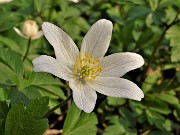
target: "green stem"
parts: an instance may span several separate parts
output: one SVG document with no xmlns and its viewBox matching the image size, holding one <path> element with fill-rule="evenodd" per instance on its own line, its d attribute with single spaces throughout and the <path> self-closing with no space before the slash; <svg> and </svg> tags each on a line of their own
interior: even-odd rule
<svg viewBox="0 0 180 135">
<path fill-rule="evenodd" d="M 27 56 L 27 54 L 28 54 L 31 42 L 31 38 L 28 39 L 28 44 L 26 52 L 23 58 L 23 62 Z"/>
<path fill-rule="evenodd" d="M 43 118 L 46 118 L 57 109 L 61 107 L 67 103 L 72 97 L 72 93 L 67 99 L 61 102 L 50 110 L 45 114 Z"/>
</svg>

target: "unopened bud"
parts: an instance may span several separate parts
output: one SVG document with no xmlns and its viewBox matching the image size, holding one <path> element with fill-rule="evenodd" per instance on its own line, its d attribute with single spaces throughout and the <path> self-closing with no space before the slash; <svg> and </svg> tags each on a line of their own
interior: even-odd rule
<svg viewBox="0 0 180 135">
<path fill-rule="evenodd" d="M 32 20 L 28 20 L 24 22 L 22 30 L 23 34 L 28 37 L 31 38 L 37 35 L 38 31 L 38 26 L 36 22 Z"/>
<path fill-rule="evenodd" d="M 22 31 L 19 29 L 15 27 L 14 28 L 15 32 L 20 36 L 27 39 L 33 39 L 31 40 L 37 39 L 41 37 L 42 37 L 43 33 L 41 29 L 39 32 L 37 23 L 33 20 L 28 20 L 24 22 L 22 29 Z"/>
<path fill-rule="evenodd" d="M 0 0 L 0 4 L 8 3 L 12 1 L 13 0 Z"/>
</svg>

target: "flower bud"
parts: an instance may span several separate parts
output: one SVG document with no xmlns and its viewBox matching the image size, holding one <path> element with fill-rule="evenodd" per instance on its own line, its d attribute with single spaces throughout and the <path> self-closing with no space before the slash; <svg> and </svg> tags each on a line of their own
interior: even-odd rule
<svg viewBox="0 0 180 135">
<path fill-rule="evenodd" d="M 0 4 L 8 3 L 12 1 L 13 0 L 0 0 Z"/>
<path fill-rule="evenodd" d="M 28 20 L 26 21 L 25 21 L 23 25 L 22 32 L 25 36 L 31 38 L 37 35 L 38 31 L 38 26 L 36 22 L 32 20 Z"/>
<path fill-rule="evenodd" d="M 75 3 L 78 3 L 80 1 L 78 0 L 69 0 Z"/>
<path fill-rule="evenodd" d="M 24 22 L 22 29 L 22 31 L 16 27 L 14 27 L 15 32 L 20 36 L 26 39 L 33 39 L 31 40 L 37 39 L 43 36 L 43 33 L 41 29 L 39 32 L 37 23 L 33 20 L 28 20 Z"/>
</svg>

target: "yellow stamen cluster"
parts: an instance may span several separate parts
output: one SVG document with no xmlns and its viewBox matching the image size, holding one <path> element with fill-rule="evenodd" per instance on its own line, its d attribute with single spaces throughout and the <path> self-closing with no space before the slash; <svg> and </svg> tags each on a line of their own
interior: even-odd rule
<svg viewBox="0 0 180 135">
<path fill-rule="evenodd" d="M 100 60 L 98 59 L 94 59 L 94 57 L 89 55 L 88 54 L 88 53 L 83 54 L 85 55 L 81 54 L 80 55 L 76 60 L 75 64 L 74 65 L 74 74 L 79 76 L 80 79 L 86 79 L 84 80 L 90 79 L 94 79 L 98 76 L 101 71 L 102 73 L 103 68 L 99 65 Z"/>
</svg>

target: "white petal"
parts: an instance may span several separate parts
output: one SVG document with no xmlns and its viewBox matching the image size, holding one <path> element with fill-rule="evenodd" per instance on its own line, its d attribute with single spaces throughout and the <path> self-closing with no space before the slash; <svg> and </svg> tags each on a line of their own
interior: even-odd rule
<svg viewBox="0 0 180 135">
<path fill-rule="evenodd" d="M 79 108 L 87 113 L 88 113 L 92 112 L 94 108 L 96 103 L 97 95 L 95 91 L 96 90 L 93 90 L 90 86 L 85 83 L 87 82 L 83 82 L 79 80 L 75 80 L 77 81 L 71 81 L 70 80 L 69 85 L 73 92 L 73 97 L 74 101 L 78 108 Z"/>
<path fill-rule="evenodd" d="M 128 80 L 122 78 L 110 77 L 98 77 L 92 82 L 88 82 L 88 83 L 93 89 L 102 94 L 113 97 L 127 98 L 140 101 L 144 96 L 144 95 L 141 89 L 134 83 Z"/>
<path fill-rule="evenodd" d="M 127 72 L 135 69 L 140 67 L 144 64 L 144 60 L 141 55 L 134 53 L 127 52 L 125 53 L 118 53 L 110 55 L 105 57 L 101 60 L 100 65 L 102 66 L 103 70 L 100 74 L 100 76 L 107 77 L 120 77 L 127 73 Z"/>
<path fill-rule="evenodd" d="M 68 81 L 70 80 L 70 77 L 72 73 L 72 71 L 66 67 L 60 62 L 52 57 L 44 55 L 43 55 L 39 57 L 34 59 L 32 62 L 34 67 L 33 70 L 33 71 L 38 72 L 45 72 L 53 74 L 53 75 Z"/>
<path fill-rule="evenodd" d="M 81 48 L 81 52 L 83 55 L 86 51 L 89 55 L 93 55 L 96 59 L 101 59 L 105 54 L 106 53 L 109 46 L 110 41 L 112 32 L 112 28 L 113 28 L 112 22 L 104 19 L 102 19 L 93 24 L 92 26 L 85 36 L 82 43 Z"/>
<path fill-rule="evenodd" d="M 67 64 L 72 67 L 74 64 L 77 57 L 78 55 L 79 57 L 79 51 L 73 40 L 70 38 L 68 34 L 67 34 L 61 29 L 55 25 L 47 22 L 44 22 L 42 26 L 43 32 L 45 36 L 51 45 L 53 46 L 57 60 L 62 61 L 62 62 Z"/>
<path fill-rule="evenodd" d="M 38 33 L 33 37 L 31 38 L 33 39 L 37 39 L 43 36 L 43 31 L 38 31 Z"/>
<path fill-rule="evenodd" d="M 25 36 L 18 28 L 14 27 L 15 32 L 20 36 L 27 39 L 29 38 Z"/>
</svg>

